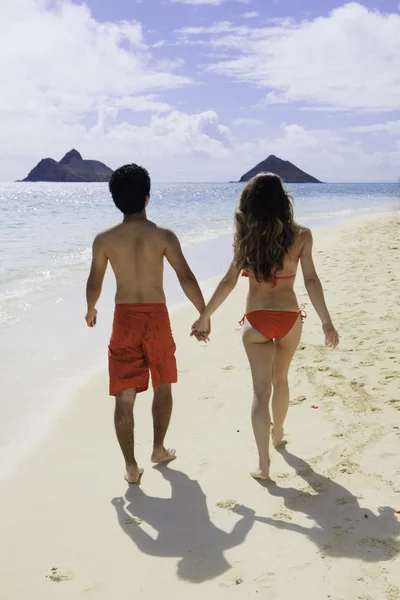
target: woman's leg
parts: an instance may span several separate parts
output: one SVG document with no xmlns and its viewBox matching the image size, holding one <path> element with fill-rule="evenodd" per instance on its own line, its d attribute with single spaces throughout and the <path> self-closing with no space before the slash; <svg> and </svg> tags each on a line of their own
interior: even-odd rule
<svg viewBox="0 0 400 600">
<path fill-rule="evenodd" d="M 268 340 L 256 330 L 246 323 L 244 327 L 243 337 L 243 341 L 250 365 L 253 382 L 253 387 L 252 424 L 259 457 L 259 464 L 257 469 L 251 474 L 253 477 L 265 480 L 269 478 L 270 459 L 269 450 L 271 420 L 270 419 L 269 405 L 271 393 L 272 369 L 274 350 L 274 346 L 273 342 Z"/>
<path fill-rule="evenodd" d="M 272 409 L 273 425 L 271 433 L 274 446 L 279 447 L 285 443 L 283 439 L 284 435 L 283 425 L 287 415 L 289 404 L 289 396 L 288 373 L 293 356 L 298 346 L 300 340 L 302 329 L 302 324 L 300 316 L 290 331 L 284 338 L 275 341 L 275 352 L 273 364 L 272 377 L 273 392 L 272 399 Z"/>
</svg>

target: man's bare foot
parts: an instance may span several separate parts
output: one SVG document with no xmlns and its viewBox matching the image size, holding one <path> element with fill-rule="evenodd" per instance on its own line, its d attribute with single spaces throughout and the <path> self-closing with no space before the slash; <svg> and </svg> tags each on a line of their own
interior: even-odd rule
<svg viewBox="0 0 400 600">
<path fill-rule="evenodd" d="M 151 461 L 156 464 L 162 463 L 169 462 L 176 459 L 176 450 L 174 449 L 170 449 L 162 448 L 160 449 L 155 449 L 152 454 Z"/>
<path fill-rule="evenodd" d="M 275 448 L 279 448 L 284 446 L 288 443 L 287 442 L 284 438 L 284 432 L 283 427 L 279 428 L 275 427 L 277 426 L 272 426 L 271 429 L 271 434 L 273 445 Z"/>
<path fill-rule="evenodd" d="M 138 466 L 134 467 L 127 468 L 125 475 L 125 479 L 129 485 L 137 484 L 140 484 L 142 476 L 144 472 L 144 470 L 139 468 Z"/>
</svg>

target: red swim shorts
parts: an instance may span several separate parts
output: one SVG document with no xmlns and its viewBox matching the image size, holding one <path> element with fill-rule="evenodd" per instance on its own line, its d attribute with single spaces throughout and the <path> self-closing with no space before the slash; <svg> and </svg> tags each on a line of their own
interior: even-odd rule
<svg viewBox="0 0 400 600">
<path fill-rule="evenodd" d="M 176 347 L 172 334 L 168 311 L 165 304 L 117 304 L 115 309 L 112 333 L 109 345 L 108 357 L 109 363 L 110 395 L 113 396 L 127 389 L 134 388 L 139 392 L 147 390 L 149 382 L 149 372 L 151 372 L 153 387 L 157 388 L 162 383 L 168 384 L 177 382 L 177 370 L 175 356 Z"/>
</svg>

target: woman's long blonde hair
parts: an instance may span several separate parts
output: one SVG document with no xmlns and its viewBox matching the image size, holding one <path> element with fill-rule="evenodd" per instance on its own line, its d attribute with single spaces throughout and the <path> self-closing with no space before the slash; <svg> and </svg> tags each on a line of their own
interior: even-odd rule
<svg viewBox="0 0 400 600">
<path fill-rule="evenodd" d="M 283 269 L 285 256 L 295 240 L 295 227 L 293 206 L 291 196 L 285 189 L 280 176 L 270 173 L 260 173 L 249 181 L 243 190 L 234 217 L 235 228 L 234 243 L 234 262 L 239 271 L 244 270 L 249 272 L 260 282 L 269 282 L 274 275 Z"/>
</svg>

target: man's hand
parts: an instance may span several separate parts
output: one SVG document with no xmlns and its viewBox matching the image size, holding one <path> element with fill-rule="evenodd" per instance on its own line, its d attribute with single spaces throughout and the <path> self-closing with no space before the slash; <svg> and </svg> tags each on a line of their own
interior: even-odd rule
<svg viewBox="0 0 400 600">
<path fill-rule="evenodd" d="M 339 342 L 339 337 L 338 333 L 331 322 L 323 325 L 323 331 L 325 335 L 325 342 L 326 346 L 331 348 L 335 348 L 338 346 Z"/>
<path fill-rule="evenodd" d="M 87 314 L 85 318 L 86 322 L 88 327 L 92 328 L 95 327 L 95 326 L 97 322 L 97 311 L 94 307 L 94 309 L 88 310 Z"/>
<path fill-rule="evenodd" d="M 198 341 L 209 341 L 209 337 L 211 330 L 211 323 L 209 318 L 200 317 L 192 326 L 190 336 L 195 336 Z"/>
</svg>

